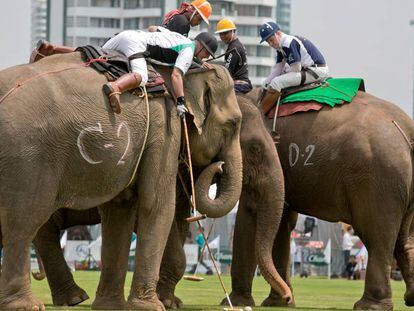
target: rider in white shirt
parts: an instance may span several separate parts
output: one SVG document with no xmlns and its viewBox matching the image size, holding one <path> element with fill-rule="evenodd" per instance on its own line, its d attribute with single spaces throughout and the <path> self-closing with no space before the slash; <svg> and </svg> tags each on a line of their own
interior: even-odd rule
<svg viewBox="0 0 414 311">
<path fill-rule="evenodd" d="M 141 53 L 147 52 L 150 58 L 161 62 L 174 68 L 171 75 L 171 80 L 174 94 L 177 99 L 178 110 L 182 117 L 185 112 L 185 105 L 183 81 L 183 75 L 187 72 L 191 65 L 194 57 L 199 61 L 214 55 L 218 47 L 217 39 L 212 35 L 208 33 L 200 33 L 193 41 L 176 32 L 172 32 L 162 27 L 158 27 L 158 31 L 153 32 L 149 32 L 130 30 L 124 31 L 107 41 L 103 47 L 105 49 L 114 49 L 124 54 L 130 59 L 131 73 L 123 75 L 117 80 L 113 82 L 108 82 L 104 87 L 104 91 L 109 97 L 112 106 L 115 110 L 120 109 L 120 100 L 119 95 L 124 92 L 146 83 L 148 79 L 146 62 Z"/>
<path fill-rule="evenodd" d="M 281 94 L 281 91 L 286 88 L 322 80 L 328 77 L 329 70 L 324 57 L 315 45 L 307 39 L 302 37 L 288 35 L 282 32 L 279 25 L 273 22 L 268 22 L 261 25 L 260 34 L 262 39 L 261 43 L 265 41 L 273 48 L 276 49 L 276 64 L 271 73 L 265 81 L 263 87 L 267 89 L 267 93 L 262 101 L 261 106 L 264 113 L 267 114 L 277 101 Z"/>
<path fill-rule="evenodd" d="M 120 95 L 124 92 L 145 84 L 148 80 L 147 66 L 145 58 L 147 56 L 164 64 L 173 67 L 171 79 L 174 95 L 177 99 L 178 111 L 181 117 L 186 113 L 183 82 L 183 76 L 188 70 L 194 60 L 200 63 L 204 59 L 214 55 L 217 49 L 218 45 L 217 39 L 211 34 L 204 32 L 197 35 L 193 41 L 178 33 L 170 31 L 162 27 L 158 27 L 152 32 L 148 32 L 137 30 L 127 30 L 119 33 L 109 40 L 103 45 L 103 49 L 110 49 L 118 51 L 122 53 L 129 58 L 130 66 L 132 72 L 123 75 L 115 81 L 106 83 L 103 87 L 104 92 L 108 95 L 111 106 L 114 112 L 120 113 Z M 36 61 L 43 57 L 59 53 L 65 53 L 74 52 L 74 48 L 54 45 L 44 40 L 40 40 L 37 45 L 36 49 L 32 52 L 30 62 Z"/>
</svg>

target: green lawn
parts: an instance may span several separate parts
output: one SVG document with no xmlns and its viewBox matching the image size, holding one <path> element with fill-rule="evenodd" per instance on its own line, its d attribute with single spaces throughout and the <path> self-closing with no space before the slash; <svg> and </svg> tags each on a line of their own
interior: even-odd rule
<svg viewBox="0 0 414 311">
<path fill-rule="evenodd" d="M 332 280 L 314 278 L 302 279 L 297 277 L 293 279 L 293 283 L 297 308 L 294 310 L 348 310 L 352 309 L 354 302 L 359 299 L 362 294 L 364 284 L 362 281 Z M 224 296 L 217 278 L 213 276 L 207 276 L 203 282 L 194 282 L 182 280 L 179 284 L 177 290 L 177 296 L 181 298 L 185 305 L 185 310 L 223 310 L 218 304 Z M 77 283 L 87 291 L 91 298 L 81 305 L 74 308 L 57 308 L 52 306 L 48 287 L 46 281 L 32 281 L 32 286 L 37 296 L 45 302 L 47 310 L 84 310 L 89 309 L 97 286 L 99 276 L 99 272 L 79 272 L 74 273 Z M 403 300 L 405 286 L 403 282 L 397 282 L 393 281 L 392 286 L 393 290 L 394 310 L 414 310 L 405 306 Z M 267 297 L 269 287 L 262 277 L 256 277 L 254 284 L 254 297 L 258 306 L 266 296 Z M 254 307 L 253 310 L 288 310 L 292 311 L 292 309 L 272 308 L 264 308 Z M 224 276 L 225 285 L 230 292 L 230 276 Z M 129 285 L 124 289 L 127 296 L 132 274 L 128 272 L 127 284 Z"/>
</svg>

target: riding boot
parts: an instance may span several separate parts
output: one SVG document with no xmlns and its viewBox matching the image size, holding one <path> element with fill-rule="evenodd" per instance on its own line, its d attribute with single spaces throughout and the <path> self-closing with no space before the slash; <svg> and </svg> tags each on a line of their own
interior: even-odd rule
<svg viewBox="0 0 414 311">
<path fill-rule="evenodd" d="M 55 54 L 59 54 L 70 53 L 75 51 L 75 48 L 71 47 L 63 46 L 52 45 L 52 44 L 45 40 L 39 40 L 36 45 L 36 48 L 32 51 L 29 62 L 32 63 L 37 61 L 47 56 L 49 56 Z"/>
<path fill-rule="evenodd" d="M 274 107 L 281 94 L 281 93 L 273 89 L 269 88 L 267 91 L 266 95 L 263 98 L 261 102 L 261 109 L 265 115 Z"/>
<path fill-rule="evenodd" d="M 120 101 L 120 95 L 126 91 L 136 88 L 141 84 L 142 78 L 139 74 L 135 73 L 129 73 L 123 75 L 115 81 L 106 83 L 103 87 L 103 90 L 109 99 L 110 105 L 113 111 L 118 114 L 121 112 Z"/>
</svg>

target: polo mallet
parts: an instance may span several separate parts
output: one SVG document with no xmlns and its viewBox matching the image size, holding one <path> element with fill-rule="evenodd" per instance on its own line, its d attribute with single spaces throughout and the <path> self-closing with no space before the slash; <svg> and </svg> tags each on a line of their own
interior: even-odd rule
<svg viewBox="0 0 414 311">
<path fill-rule="evenodd" d="M 200 228 L 202 228 L 200 220 L 206 218 L 206 215 L 197 215 L 197 211 L 195 201 L 195 196 L 193 174 L 192 167 L 190 146 L 189 142 L 187 125 L 186 121 L 185 116 L 182 118 L 183 122 L 185 139 L 185 143 L 187 147 L 187 151 L 191 185 L 192 189 L 192 204 L 194 211 L 194 216 L 186 219 L 188 222 L 192 222 L 196 221 L 198 225 L 200 233 L 202 234 L 204 241 L 206 241 L 205 246 L 206 246 L 211 260 L 220 282 L 222 288 L 225 294 L 227 300 L 229 304 L 230 308 L 225 308 L 225 310 L 232 311 L 243 311 L 243 309 L 235 309 L 232 304 L 228 293 L 226 289 L 220 273 L 219 272 L 217 265 L 207 241 L 208 241 L 204 231 Z"/>
<path fill-rule="evenodd" d="M 212 254 L 210 247 L 208 243 L 205 243 L 205 247 L 206 246 L 211 260 L 213 264 L 215 270 L 219 279 L 221 286 L 225 294 L 227 300 L 229 304 L 230 308 L 224 308 L 224 310 L 229 311 L 243 311 L 243 309 L 234 308 L 232 304 L 231 300 L 228 293 L 226 289 L 220 273 L 217 266 L 216 262 Z M 207 241 L 205 234 L 203 230 L 201 230 L 201 224 L 199 220 L 197 220 L 197 223 L 200 231 L 203 236 L 204 241 Z"/>
<path fill-rule="evenodd" d="M 187 127 L 186 118 L 182 118 L 184 127 L 185 143 L 186 145 L 188 162 L 190 177 L 192 194 L 191 199 L 193 210 L 193 216 L 191 217 L 186 218 L 187 222 L 192 222 L 201 220 L 206 218 L 206 215 L 198 215 L 195 200 L 194 178 L 193 176 L 192 165 L 191 154 L 189 142 L 188 131 Z"/>
<path fill-rule="evenodd" d="M 208 243 L 208 240 L 206 241 L 204 241 L 203 246 L 200 253 L 200 258 L 199 256 L 198 261 L 193 275 L 187 275 L 183 277 L 185 280 L 192 281 L 203 281 L 204 279 L 203 277 L 199 277 L 196 275 L 204 253 L 206 247 L 206 243 Z M 213 229 L 214 225 L 216 219 L 214 219 L 210 227 L 207 237 L 207 239 L 209 239 L 211 233 Z"/>
</svg>

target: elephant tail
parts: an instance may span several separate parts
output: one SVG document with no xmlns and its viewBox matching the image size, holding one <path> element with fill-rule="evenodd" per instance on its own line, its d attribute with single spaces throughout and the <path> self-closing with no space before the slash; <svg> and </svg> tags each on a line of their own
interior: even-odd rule
<svg viewBox="0 0 414 311">
<path fill-rule="evenodd" d="M 35 251 L 38 264 L 39 268 L 39 271 L 37 272 L 32 272 L 32 274 L 33 278 L 39 281 L 40 281 L 46 278 L 46 275 L 42 259 L 41 258 L 39 253 L 35 247 Z"/>
</svg>

